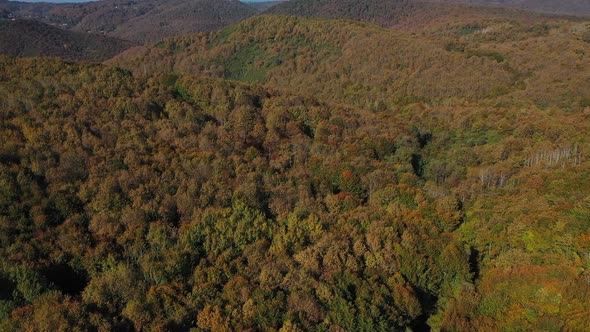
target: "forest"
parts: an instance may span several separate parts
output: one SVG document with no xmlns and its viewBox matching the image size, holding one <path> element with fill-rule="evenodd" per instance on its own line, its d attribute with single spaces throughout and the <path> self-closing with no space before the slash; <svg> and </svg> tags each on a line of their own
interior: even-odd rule
<svg viewBox="0 0 590 332">
<path fill-rule="evenodd" d="M 54 57 L 0 57 L 0 331 L 52 332 L 57 331 L 282 331 L 587 331 L 590 324 L 590 55 L 590 21 L 509 9 L 481 9 L 470 5 L 455 18 L 444 10 L 426 25 L 399 22 L 397 29 L 366 19 L 380 10 L 367 10 L 359 20 L 261 14 L 219 30 L 169 38 L 131 48 L 102 63 Z M 295 0 L 269 9 L 299 8 Z"/>
<path fill-rule="evenodd" d="M 93 61 L 104 61 L 137 44 L 131 42 L 95 34 L 75 32 L 63 30 L 44 23 L 31 20 L 14 20 L 0 18 L 0 55 L 29 57 L 38 56 L 51 56 L 69 59 Z"/>
<path fill-rule="evenodd" d="M 453 108 L 410 104 L 396 112 L 380 112 L 330 104 L 253 85 L 216 79 L 166 75 L 135 79 L 128 70 L 56 60 L 3 58 L 1 67 L 2 147 L 0 154 L 1 268 L 3 329 L 32 331 L 81 330 L 186 330 L 192 327 L 207 330 L 390 330 L 429 324 L 445 330 L 500 329 L 527 329 L 542 325 L 549 328 L 578 330 L 588 325 L 586 267 L 590 262 L 588 228 L 590 188 L 584 185 L 590 175 L 584 152 L 588 145 L 586 114 L 555 109 Z"/>
<path fill-rule="evenodd" d="M 590 23 L 529 17 L 526 21 L 512 21 L 512 15 L 501 20 L 492 19 L 475 24 L 460 20 L 453 25 L 432 24 L 422 28 L 419 39 L 413 30 L 394 30 L 356 21 L 307 19 L 296 17 L 262 15 L 249 19 L 220 31 L 173 38 L 149 45 L 131 48 L 106 63 L 131 69 L 138 75 L 171 72 L 260 83 L 333 102 L 348 104 L 367 109 L 381 110 L 394 109 L 401 105 L 418 102 L 449 105 L 465 104 L 519 106 L 533 103 L 541 107 L 558 105 L 564 108 L 579 109 L 582 100 L 590 95 L 588 80 L 588 62 Z"/>
<path fill-rule="evenodd" d="M 105 34 L 111 37 L 124 39 L 137 43 L 154 42 L 163 38 L 219 29 L 257 14 L 260 10 L 238 0 L 137 0 L 63 1 L 32 2 L 26 1 L 0 0 L 0 17 L 6 16 L 2 12 L 7 12 L 12 18 L 37 21 L 63 28 L 67 31 L 97 34 Z"/>
</svg>

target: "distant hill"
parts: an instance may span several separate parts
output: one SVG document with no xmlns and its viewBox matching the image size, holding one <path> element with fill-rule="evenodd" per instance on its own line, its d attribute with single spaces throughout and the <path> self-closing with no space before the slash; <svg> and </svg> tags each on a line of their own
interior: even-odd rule
<svg viewBox="0 0 590 332">
<path fill-rule="evenodd" d="M 348 19 L 366 21 L 386 25 L 397 23 L 405 16 L 412 12 L 429 5 L 408 0 L 291 0 L 280 4 L 269 9 L 266 13 L 271 14 L 282 14 L 306 17 L 313 17 L 335 19 Z"/>
<path fill-rule="evenodd" d="M 101 33 L 111 36 L 140 42 L 153 41 L 163 38 L 197 32 L 215 30 L 257 14 L 257 10 L 237 0 L 151 0 L 139 1 L 117 0 L 102 0 L 104 1 L 72 4 L 65 4 L 29 3 L 0 1 L 0 12 L 6 11 L 18 18 L 35 19 L 54 25 L 58 25 L 77 31 Z"/>
<path fill-rule="evenodd" d="M 178 36 L 131 48 L 103 63 L 0 55 L 0 331 L 574 331 L 589 331 L 590 315 L 590 20 L 495 6 L 384 0 L 293 1 L 314 6 L 291 12 L 332 19 L 283 15 L 258 15 L 218 30 Z M 52 5 L 29 6 L 29 11 L 53 25 L 15 19 L 5 8 L 3 49 L 26 55 L 66 52 L 82 57 L 108 46 L 107 37 L 57 28 L 65 24 L 76 29 L 111 22 L 96 29 L 148 39 L 170 32 L 157 22 L 183 24 L 198 16 L 220 21 L 233 3 L 171 0 L 157 8 L 155 0 L 132 0 L 122 10 L 76 11 L 82 16 L 50 16 L 34 10 Z"/>
<path fill-rule="evenodd" d="M 421 29 L 431 25 L 444 26 L 452 21 L 452 23 L 487 20 L 516 20 L 520 22 L 530 22 L 539 18 L 539 14 L 513 9 L 462 3 L 458 1 L 425 1 L 403 0 L 291 0 L 269 8 L 265 13 L 319 18 L 338 19 L 348 19 L 368 22 L 388 27 L 394 26 L 417 27 Z"/>
<path fill-rule="evenodd" d="M 63 30 L 41 22 L 25 20 L 0 20 L 0 54 L 12 56 L 56 56 L 65 58 L 81 60 L 100 61 L 110 58 L 135 44 L 131 42 L 125 41 L 119 39 L 92 34 Z"/>
<path fill-rule="evenodd" d="M 421 99 L 443 98 L 450 95 L 479 98 L 488 95 L 495 88 L 504 89 L 511 85 L 512 74 L 502 68 L 502 64 L 487 58 L 465 60 L 464 56 L 447 52 L 440 46 L 421 38 L 412 38 L 408 35 L 361 22 L 307 19 L 296 17 L 268 16 L 258 16 L 216 33 L 205 36 L 187 36 L 166 40 L 147 48 L 132 49 L 113 59 L 116 64 L 127 68 L 143 70 L 147 64 L 147 71 L 177 72 L 267 83 L 272 86 L 313 94 L 322 98 L 365 107 L 367 103 L 381 101 L 393 102 L 406 97 Z"/>
<path fill-rule="evenodd" d="M 554 13 L 590 16 L 590 1 L 586 0 L 466 0 L 466 2 L 491 5 L 516 7 L 530 10 Z"/>
<path fill-rule="evenodd" d="M 117 26 L 111 34 L 125 39 L 143 41 L 153 41 L 168 37 L 204 31 L 212 31 L 242 20 L 258 13 L 249 6 L 236 0 L 178 0 L 176 1 L 163 1 L 146 14 L 135 17 Z"/>
<path fill-rule="evenodd" d="M 367 21 L 383 24 L 391 24 L 420 11 L 427 11 L 434 10 L 446 12 L 450 8 L 439 5 L 467 4 L 486 5 L 500 7 L 512 7 L 535 11 L 558 14 L 579 15 L 590 15 L 590 1 L 585 0 L 465 0 L 290 0 L 268 10 L 268 14 L 285 14 L 309 17 L 338 18 L 344 18 Z M 453 9 L 463 12 L 465 8 L 454 6 Z"/>
<path fill-rule="evenodd" d="M 276 1 L 272 1 L 252 2 L 248 2 L 248 6 L 249 5 L 261 12 L 266 10 L 283 2 L 289 0 L 280 0 Z"/>
<path fill-rule="evenodd" d="M 501 98 L 507 102 L 512 102 L 512 97 L 544 104 L 576 101 L 583 96 L 590 94 L 582 64 L 584 53 L 588 46 L 581 34 L 587 27 L 575 22 L 544 21 L 528 24 L 509 21 L 495 21 L 475 23 L 448 23 L 441 29 L 424 32 L 408 32 L 397 29 L 383 29 L 367 23 L 338 20 L 309 19 L 269 15 L 255 17 L 219 32 L 169 39 L 148 47 L 133 48 L 116 57 L 112 63 L 140 72 L 174 72 L 266 83 L 270 86 L 315 95 L 325 100 L 378 109 L 388 105 L 413 101 L 444 102 L 449 99 L 476 100 Z"/>
</svg>

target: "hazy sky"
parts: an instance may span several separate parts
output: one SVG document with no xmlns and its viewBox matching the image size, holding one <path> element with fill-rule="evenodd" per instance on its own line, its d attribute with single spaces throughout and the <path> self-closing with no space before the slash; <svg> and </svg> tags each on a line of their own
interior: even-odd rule
<svg viewBox="0 0 590 332">
<path fill-rule="evenodd" d="M 10 1 L 29 2 L 41 2 L 60 3 L 69 3 L 88 2 L 93 0 L 12 0 Z"/>
<path fill-rule="evenodd" d="M 19 0 L 17 1 L 26 2 L 42 2 L 61 3 L 77 3 L 82 2 L 97 1 L 95 0 Z M 244 2 L 263 2 L 268 1 L 270 0 L 241 0 Z"/>
</svg>

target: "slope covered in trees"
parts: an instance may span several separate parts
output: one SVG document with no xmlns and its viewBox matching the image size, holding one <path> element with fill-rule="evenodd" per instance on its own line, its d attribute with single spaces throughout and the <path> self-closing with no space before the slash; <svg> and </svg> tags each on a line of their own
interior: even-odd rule
<svg viewBox="0 0 590 332">
<path fill-rule="evenodd" d="M 265 83 L 272 86 L 317 96 L 323 99 L 374 109 L 394 108 L 399 103 L 422 101 L 444 103 L 462 101 L 488 100 L 492 102 L 554 104 L 577 108 L 581 100 L 590 94 L 590 86 L 586 84 L 589 68 L 588 23 L 544 20 L 529 24 L 509 21 L 479 21 L 469 23 L 447 24 L 442 28 L 424 27 L 420 35 L 383 29 L 373 25 L 348 21 L 307 19 L 279 16 L 259 16 L 218 32 L 165 40 L 149 47 L 133 48 L 109 62 L 133 69 L 139 74 L 158 71 L 186 73 Z"/>
<path fill-rule="evenodd" d="M 104 33 L 110 36 L 141 42 L 158 40 L 162 38 L 203 31 L 211 31 L 239 21 L 257 13 L 255 9 L 237 0 L 154 0 L 138 1 L 116 0 L 103 0 L 101 1 L 72 4 L 22 3 L 10 1 L 0 1 L 0 11 L 5 10 L 11 13 L 14 17 L 40 20 L 44 22 L 60 26 L 64 25 L 76 31 L 98 33 Z"/>
<path fill-rule="evenodd" d="M 554 13 L 569 14 L 573 15 L 590 16 L 590 2 L 583 0 L 561 0 L 557 1 L 551 0 L 464 0 L 468 2 L 488 5 L 503 6 L 508 6 L 543 12 Z"/>
<path fill-rule="evenodd" d="M 247 2 L 248 4 L 249 5 L 261 12 L 266 10 L 285 1 L 289 1 L 287 0 L 279 0 L 277 1 L 261 1 L 251 2 Z"/>
<path fill-rule="evenodd" d="M 339 19 L 347 19 L 372 23 L 387 27 L 393 26 L 403 28 L 409 26 L 422 27 L 434 24 L 441 25 L 467 20 L 504 20 L 527 21 L 539 19 L 540 15 L 529 12 L 500 7 L 481 6 L 473 4 L 468 4 L 457 1 L 376 0 L 290 0 L 273 7 L 266 11 L 267 14 L 276 14 L 318 18 Z"/>
<path fill-rule="evenodd" d="M 259 16 L 219 31 L 169 39 L 129 50 L 106 65 L 51 58 L 0 58 L 0 331 L 506 331 L 585 331 L 590 325 L 590 160 L 590 22 L 504 9 L 459 5 L 415 12 L 389 29 L 387 24 L 374 19 L 376 2 L 366 1 L 367 22 L 275 16 Z M 53 4 L 27 7 L 41 12 Z M 135 20 L 122 14 L 121 22 Z"/>
<path fill-rule="evenodd" d="M 456 283 L 471 282 L 467 251 L 450 232 L 461 222 L 461 212 L 453 195 L 432 196 L 413 184 L 417 181 L 409 155 L 419 147 L 415 130 L 402 124 L 393 128 L 369 112 L 323 104 L 315 100 L 271 92 L 257 87 L 219 81 L 165 76 L 144 81 L 132 78 L 129 72 L 91 65 L 63 63 L 57 60 L 2 60 L 2 132 L 1 171 L 0 278 L 4 286 L 0 315 L 2 330 L 106 329 L 186 329 L 197 326 L 212 330 L 277 329 L 282 327 L 366 329 L 401 328 L 417 324 L 420 316 L 434 309 L 435 298 Z M 373 141 L 360 141 L 368 129 L 374 132 Z M 396 140 L 405 146 L 396 152 Z M 350 149 L 366 152 L 348 154 Z M 51 320 L 45 314 L 52 309 Z"/>
<path fill-rule="evenodd" d="M 289 0 L 268 10 L 268 14 L 284 14 L 308 17 L 335 18 L 345 18 L 349 19 L 367 21 L 384 25 L 392 25 L 420 15 L 425 20 L 429 16 L 449 16 L 457 18 L 465 15 L 492 16 L 512 15 L 522 17 L 533 14 L 519 11 L 508 10 L 509 7 L 549 13 L 583 16 L 590 16 L 590 3 L 584 0 L 497 0 Z M 421 23 L 427 23 L 426 20 Z"/>
<path fill-rule="evenodd" d="M 37 21 L 21 20 L 12 21 L 0 19 L 0 54 L 12 56 L 55 56 L 72 59 L 95 61 L 103 61 L 111 58 L 117 54 L 135 45 L 130 42 L 104 36 L 63 30 Z"/>
<path fill-rule="evenodd" d="M 168 75 L 134 78 L 127 70 L 55 60 L 2 58 L 0 69 L 1 150 L 0 155 L 0 325 L 3 330 L 185 330 L 192 328 L 215 331 L 240 330 L 383 330 L 431 327 L 444 330 L 580 330 L 589 324 L 588 292 L 590 188 L 585 185 L 590 175 L 587 113 L 554 107 L 426 106 L 417 102 L 393 111 L 378 112 L 323 103 L 314 99 L 229 81 Z"/>
<path fill-rule="evenodd" d="M 271 8 L 266 12 L 269 14 L 280 14 L 304 17 L 311 17 L 337 19 L 347 19 L 372 22 L 384 25 L 391 25 L 398 23 L 413 12 L 419 10 L 426 10 L 430 4 L 416 2 L 411 0 L 322 0 L 291 0 L 280 4 Z"/>
<path fill-rule="evenodd" d="M 198 0 L 190 1 L 183 0 L 175 2 L 165 1 L 144 15 L 134 18 L 119 25 L 113 30 L 112 35 L 126 39 L 142 41 L 153 41 L 172 36 L 183 35 L 196 32 L 216 30 L 254 15 L 258 12 L 249 6 L 237 0 Z"/>
</svg>

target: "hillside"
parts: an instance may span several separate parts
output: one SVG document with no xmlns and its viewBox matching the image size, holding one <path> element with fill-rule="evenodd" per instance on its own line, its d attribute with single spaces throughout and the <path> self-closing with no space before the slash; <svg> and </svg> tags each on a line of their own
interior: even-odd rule
<svg viewBox="0 0 590 332">
<path fill-rule="evenodd" d="M 184 0 L 175 2 L 165 1 L 160 5 L 145 14 L 129 20 L 117 26 L 111 34 L 125 39 L 143 41 L 155 41 L 166 37 L 190 34 L 195 32 L 216 30 L 255 15 L 256 11 L 244 4 L 236 0 L 197 0 L 189 1 Z M 89 25 L 88 19 L 83 21 L 78 28 L 82 28 Z"/>
<path fill-rule="evenodd" d="M 404 327 L 420 324 L 420 315 L 434 309 L 434 298 L 456 282 L 471 282 L 467 252 L 450 232 L 456 228 L 461 214 L 452 195 L 428 197 L 426 191 L 412 184 L 417 180 L 408 154 L 420 149 L 415 131 L 383 114 L 325 104 L 316 100 L 232 82 L 166 75 L 141 80 L 120 69 L 39 59 L 0 59 L 0 114 L 7 125 L 0 127 L 0 156 L 0 278 L 3 284 L 0 311 L 0 327 L 3 331 L 32 330 L 138 330 L 187 330 L 192 327 L 213 330 L 276 330 L 284 326 L 314 329 Z M 374 151 L 362 141 L 366 131 L 373 131 Z M 403 239 L 403 247 L 395 248 L 390 244 Z M 351 148 L 365 153 L 343 153 Z M 397 153 L 392 144 L 404 144 Z M 358 294 L 350 289 L 365 289 Z M 388 212 L 388 206 L 400 206 Z M 453 278 L 441 278 L 448 272 Z"/>
<path fill-rule="evenodd" d="M 269 9 L 301 15 L 258 15 L 242 20 L 239 15 L 257 10 L 232 0 L 119 0 L 69 5 L 10 3 L 0 0 L 0 54 L 0 91 L 0 332 L 106 331 L 125 332 L 164 331 L 219 332 L 236 331 L 323 332 L 365 331 L 370 332 L 408 331 L 462 332 L 527 331 L 569 332 L 588 331 L 590 323 L 590 20 L 582 17 L 530 12 L 516 8 L 461 3 L 390 0 L 292 0 Z M 150 42 L 137 46 L 103 34 Z M 156 40 L 179 32 L 187 35 Z M 14 19 L 15 15 L 44 21 Z"/>
<path fill-rule="evenodd" d="M 590 2 L 583 0 L 561 0 L 557 1 L 553 0 L 465 0 L 466 2 L 499 6 L 508 6 L 537 11 L 552 13 L 586 16 L 590 16 Z"/>
<path fill-rule="evenodd" d="M 162 38 L 203 31 L 212 31 L 257 14 L 255 9 L 237 0 L 148 0 L 139 2 L 122 0 L 102 0 L 102 1 L 72 4 L 50 4 L 42 3 L 36 4 L 7 1 L 0 1 L 0 11 L 4 10 L 8 11 L 18 18 L 37 19 L 53 25 L 65 26 L 75 31 L 98 33 L 103 33 L 114 37 L 141 42 L 158 40 Z"/>
<path fill-rule="evenodd" d="M 71 59 L 95 61 L 103 61 L 112 57 L 133 46 L 133 43 L 114 38 L 97 35 L 63 30 L 37 21 L 21 20 L 0 20 L 0 54 L 12 56 L 50 56 L 61 57 Z"/>
<path fill-rule="evenodd" d="M 346 19 L 364 21 L 384 25 L 392 25 L 398 23 L 411 14 L 416 11 L 424 10 L 430 5 L 408 0 L 301 0 L 290 0 L 273 7 L 266 11 L 267 14 L 275 14 L 290 15 L 304 17 L 310 17 L 336 19 Z"/>
<path fill-rule="evenodd" d="M 541 15 L 507 8 L 462 4 L 457 1 L 427 1 L 405 0 L 290 0 L 268 9 L 266 14 L 294 15 L 293 16 L 335 19 L 346 19 L 369 22 L 387 27 L 398 26 L 402 27 L 411 26 L 420 28 L 433 25 L 442 26 L 449 23 L 459 23 L 459 21 L 478 20 L 512 20 L 522 22 L 529 22 L 540 19 Z"/>
<path fill-rule="evenodd" d="M 379 112 L 329 104 L 315 99 L 229 81 L 168 75 L 134 78 L 128 71 L 81 63 L 67 63 L 51 59 L 0 59 L 0 140 L 0 217 L 0 328 L 4 331 L 103 330 L 279 330 L 403 330 L 407 328 L 471 331 L 476 330 L 583 330 L 589 323 L 588 292 L 590 188 L 585 185 L 590 177 L 588 112 L 529 106 L 429 106 L 414 102 L 395 111 Z"/>
<path fill-rule="evenodd" d="M 522 18 L 532 14 L 512 11 L 506 8 L 510 7 L 556 14 L 581 15 L 590 15 L 590 2 L 583 0 L 562 0 L 558 1 L 550 0 L 464 0 L 290 0 L 270 8 L 266 13 L 271 14 L 283 14 L 307 17 L 332 18 L 343 18 L 366 21 L 383 25 L 393 25 L 408 19 L 416 19 L 413 17 L 430 16 L 445 16 L 462 17 L 466 14 L 481 16 L 516 15 Z M 422 23 L 427 23 L 426 19 Z M 471 4 L 476 6 L 464 5 Z"/>
<path fill-rule="evenodd" d="M 289 1 L 287 0 L 280 0 L 276 1 L 271 1 L 251 2 L 247 2 L 247 4 L 259 11 L 262 12 L 285 1 Z"/>
<path fill-rule="evenodd" d="M 590 45 L 584 38 L 589 26 L 575 22 L 553 21 L 552 26 L 542 21 L 532 24 L 496 21 L 452 25 L 447 23 L 444 28 L 424 32 L 424 37 L 399 31 L 387 30 L 368 24 L 345 21 L 318 20 L 276 16 L 263 16 L 250 19 L 220 32 L 166 40 L 151 46 L 132 49 L 108 62 L 136 70 L 138 74 L 161 71 L 194 74 L 265 83 L 272 86 L 317 96 L 324 99 L 369 108 L 395 108 L 395 104 L 414 101 L 447 102 L 486 100 L 493 102 L 558 104 L 568 107 L 577 107 L 579 100 L 590 95 L 590 87 L 585 82 L 588 74 Z"/>
</svg>

